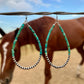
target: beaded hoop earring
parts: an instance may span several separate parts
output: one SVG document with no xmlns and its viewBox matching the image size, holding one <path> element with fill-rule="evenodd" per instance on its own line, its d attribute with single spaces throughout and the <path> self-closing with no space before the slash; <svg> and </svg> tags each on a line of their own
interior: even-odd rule
<svg viewBox="0 0 84 84">
<path fill-rule="evenodd" d="M 24 23 L 23 23 L 16 36 L 14 42 L 13 40 L 12 52 L 12 56 L 13 60 L 17 66 L 21 68 L 22 69 L 28 70 L 33 68 L 37 66 L 36 65 L 40 62 L 42 53 L 42 47 L 39 39 L 35 32 L 32 28 L 27 22 L 27 16 L 26 19 Z M 40 51 L 40 53 L 38 61 L 33 65 L 28 67 L 24 67 L 18 64 L 18 63 L 15 58 L 15 52 L 14 51 L 16 43 L 21 32 L 24 27 L 25 24 L 27 24 L 27 25 L 35 37 L 38 43 Z"/>
<path fill-rule="evenodd" d="M 51 29 L 50 29 L 46 39 L 45 48 L 45 56 L 50 65 L 55 68 L 62 68 L 66 66 L 70 58 L 70 46 L 68 40 L 64 31 L 60 25 L 57 19 L 59 18 L 57 16 L 56 19 L 57 17 L 56 21 L 58 22 L 54 22 L 56 23 L 52 25 Z M 55 26 L 55 24 L 58 24 L 59 28 L 61 31 L 65 39 L 67 45 L 68 51 L 68 57 L 66 61 L 63 65 L 59 66 L 54 65 L 50 62 L 47 51 L 48 41 L 51 33 Z"/>
</svg>

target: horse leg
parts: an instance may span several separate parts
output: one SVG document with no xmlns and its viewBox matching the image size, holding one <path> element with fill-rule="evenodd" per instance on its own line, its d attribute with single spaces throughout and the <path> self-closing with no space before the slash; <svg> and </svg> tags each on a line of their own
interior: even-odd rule
<svg viewBox="0 0 84 84">
<path fill-rule="evenodd" d="M 81 55 L 82 59 L 80 63 L 77 68 L 77 77 L 81 76 L 80 75 L 80 69 L 84 62 L 84 52 L 83 45 L 81 45 L 81 46 L 77 48 L 77 50 Z"/>
<path fill-rule="evenodd" d="M 47 61 L 44 54 L 43 55 L 45 62 L 45 74 L 44 72 L 45 76 L 45 84 L 49 84 L 49 80 L 51 79 L 51 74 L 50 67 L 51 67 L 49 63 Z M 52 52 L 49 48 L 48 50 L 48 56 L 51 62 L 52 62 L 53 54 L 53 50 Z"/>
</svg>

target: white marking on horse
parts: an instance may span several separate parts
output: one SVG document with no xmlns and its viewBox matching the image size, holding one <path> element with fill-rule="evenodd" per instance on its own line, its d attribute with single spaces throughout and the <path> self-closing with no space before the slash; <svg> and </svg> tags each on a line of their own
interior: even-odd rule
<svg viewBox="0 0 84 84">
<path fill-rule="evenodd" d="M 77 68 L 77 75 L 81 75 L 80 74 L 81 65 L 78 65 Z"/>
<path fill-rule="evenodd" d="M 9 43 L 10 42 L 5 42 L 2 47 L 3 49 L 4 55 L 3 60 L 2 71 L 3 73 L 6 62 L 6 57 L 7 51 L 7 47 Z"/>
</svg>

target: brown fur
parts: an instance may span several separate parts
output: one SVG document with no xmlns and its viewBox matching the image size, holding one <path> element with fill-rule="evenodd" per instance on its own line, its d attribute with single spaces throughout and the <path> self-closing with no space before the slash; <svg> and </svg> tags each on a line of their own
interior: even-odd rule
<svg viewBox="0 0 84 84">
<path fill-rule="evenodd" d="M 70 20 L 59 20 L 59 22 L 64 30 L 69 41 L 71 49 L 76 48 L 81 55 L 82 59 L 82 60 L 80 64 L 81 66 L 84 62 L 84 52 L 83 48 L 84 40 L 84 19 L 83 17 L 81 18 Z M 54 24 L 56 20 L 50 17 L 45 16 L 45 17 L 40 18 L 29 22 L 29 23 L 31 26 L 35 31 L 39 38 L 42 45 L 43 52 L 43 56 L 45 61 L 45 84 L 49 84 L 48 83 L 51 77 L 50 65 L 48 63 L 45 58 L 44 50 L 45 46 L 45 41 L 50 28 L 52 27 L 52 24 Z M 64 38 L 57 24 L 56 23 L 55 27 L 52 32 L 49 39 L 48 46 L 48 55 L 51 62 L 52 62 L 53 54 L 54 51 L 63 50 L 67 50 L 67 46 Z M 18 41 L 16 45 L 16 49 L 15 47 L 16 52 L 15 55 L 16 55 L 16 59 L 19 60 L 20 58 L 20 47 L 27 44 L 34 44 L 37 50 L 39 50 L 38 44 L 35 38 L 29 29 L 27 25 L 26 24 L 20 35 L 18 39 Z M 3 74 L 4 76 L 4 81 L 6 75 L 5 75 L 7 72 L 13 73 L 14 68 L 13 67 L 15 66 L 14 63 L 13 62 L 11 56 L 12 58 L 11 54 L 11 49 L 13 41 L 15 37 L 15 31 L 9 33 L 4 36 L 0 45 L 0 49 L 2 57 L 3 60 L 3 53 L 2 46 L 4 42 L 10 42 L 10 44 L 8 48 L 8 49 L 10 52 L 8 52 L 7 57 L 8 59 L 9 57 L 9 61 L 6 61 L 10 63 L 8 63 L 8 67 L 6 68 L 5 69 L 4 73 L 1 73 L 0 78 L 2 79 Z M 9 71 L 10 67 L 10 65 L 11 67 L 11 68 L 12 72 Z M 10 64 L 11 63 L 13 63 L 13 65 L 12 66 Z"/>
</svg>

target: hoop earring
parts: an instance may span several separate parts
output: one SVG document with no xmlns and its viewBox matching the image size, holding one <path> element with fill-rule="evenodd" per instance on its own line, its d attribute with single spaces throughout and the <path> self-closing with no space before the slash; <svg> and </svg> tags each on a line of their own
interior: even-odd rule
<svg viewBox="0 0 84 84">
<path fill-rule="evenodd" d="M 70 58 L 70 46 L 66 35 L 63 29 L 59 23 L 58 21 L 58 17 L 56 15 L 56 20 L 55 24 L 52 25 L 51 29 L 50 29 L 46 39 L 45 48 L 45 56 L 48 62 L 52 67 L 57 68 L 61 68 L 65 67 L 68 63 Z M 59 27 L 59 28 L 61 31 L 65 39 L 67 45 L 68 51 L 68 57 L 66 61 L 63 65 L 59 66 L 53 65 L 50 60 L 48 56 L 47 49 L 48 45 L 48 41 L 51 33 L 55 26 L 56 23 Z"/>
<path fill-rule="evenodd" d="M 14 42 L 13 40 L 12 52 L 12 56 L 13 60 L 18 67 L 25 70 L 28 70 L 33 68 L 37 66 L 35 65 L 38 65 L 39 61 L 40 63 L 42 52 L 42 47 L 39 39 L 37 35 L 30 25 L 27 23 L 27 16 L 25 21 L 20 28 L 16 36 Z M 28 27 L 31 31 L 35 37 L 38 43 L 40 51 L 40 53 L 38 61 L 33 65 L 29 67 L 24 67 L 18 64 L 18 63 L 15 58 L 15 51 L 14 51 L 16 43 L 18 40 L 18 38 L 21 32 L 24 27 L 24 26 L 26 23 Z"/>
</svg>

